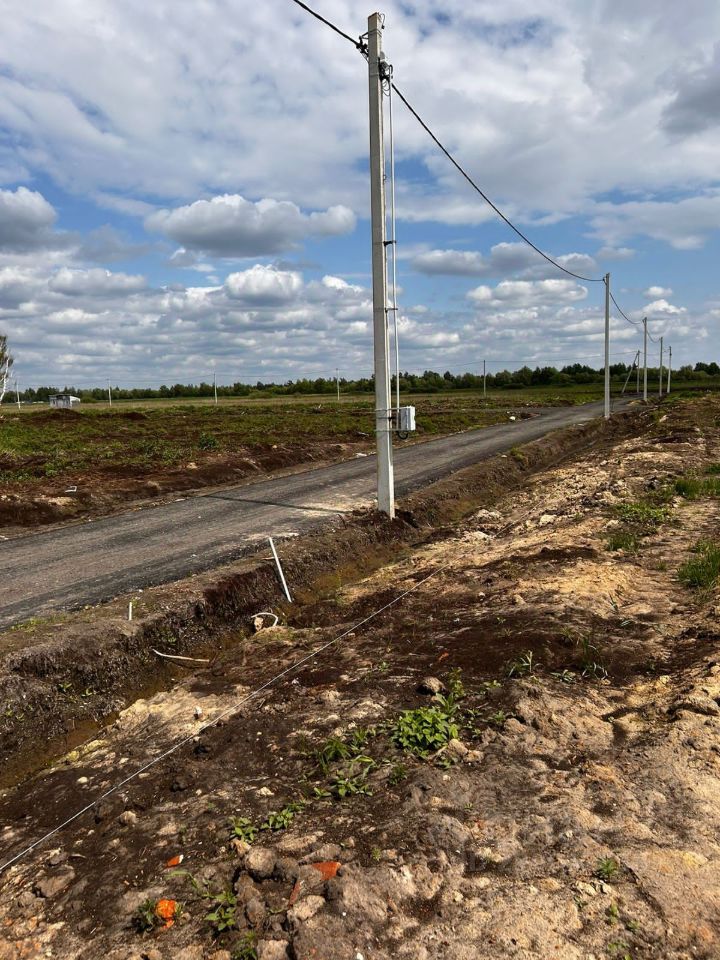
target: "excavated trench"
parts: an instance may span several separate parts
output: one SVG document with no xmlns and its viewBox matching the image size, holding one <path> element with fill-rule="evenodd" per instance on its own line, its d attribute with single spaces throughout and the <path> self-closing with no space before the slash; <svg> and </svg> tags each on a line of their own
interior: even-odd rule
<svg viewBox="0 0 720 960">
<path fill-rule="evenodd" d="M 422 544 L 443 537 L 453 524 L 477 508 L 492 506 L 499 497 L 523 486 L 535 473 L 597 445 L 610 445 L 627 436 L 644 431 L 652 421 L 649 410 L 636 409 L 604 421 L 564 429 L 507 454 L 495 456 L 442 480 L 402 501 L 395 521 L 390 523 L 367 511 L 359 511 L 311 535 L 282 544 L 282 563 L 296 603 L 291 607 L 283 603 L 274 564 L 251 557 L 232 566 L 171 585 L 147 590 L 134 622 L 126 622 L 127 598 L 122 597 L 104 607 L 11 630 L 0 636 L 0 701 L 4 704 L 0 720 L 0 786 L 8 787 L 86 741 L 133 701 L 171 687 L 185 670 L 155 656 L 153 649 L 200 658 L 213 658 L 248 635 L 252 616 L 263 609 L 281 610 L 291 623 L 302 624 L 305 608 L 321 618 L 322 600 Z"/>
</svg>

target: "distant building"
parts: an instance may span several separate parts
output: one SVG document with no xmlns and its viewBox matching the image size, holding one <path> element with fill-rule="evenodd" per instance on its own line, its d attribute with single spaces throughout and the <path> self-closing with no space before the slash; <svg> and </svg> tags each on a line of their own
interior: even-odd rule
<svg viewBox="0 0 720 960">
<path fill-rule="evenodd" d="M 57 395 L 49 396 L 49 402 L 51 407 L 60 408 L 71 408 L 81 403 L 80 398 L 69 394 L 61 394 Z"/>
</svg>

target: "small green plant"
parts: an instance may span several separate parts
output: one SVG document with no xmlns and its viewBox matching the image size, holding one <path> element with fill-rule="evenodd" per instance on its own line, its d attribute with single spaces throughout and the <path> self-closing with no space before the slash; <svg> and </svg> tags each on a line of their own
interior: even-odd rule
<svg viewBox="0 0 720 960">
<path fill-rule="evenodd" d="M 618 861 L 613 857 L 599 859 L 594 874 L 595 877 L 605 882 L 610 882 L 617 877 L 620 869 Z"/>
<path fill-rule="evenodd" d="M 157 901 L 153 899 L 146 899 L 136 909 L 132 917 L 132 925 L 137 931 L 141 933 L 149 931 L 153 929 L 161 923 L 161 919 L 157 915 L 156 911 Z"/>
<path fill-rule="evenodd" d="M 332 784 L 332 790 L 335 796 L 341 800 L 349 796 L 362 795 L 372 796 L 372 791 L 366 780 L 366 774 L 361 773 L 354 776 L 344 775 L 341 773 L 336 776 Z"/>
<path fill-rule="evenodd" d="M 595 657 L 598 652 L 598 647 L 587 634 L 581 634 L 577 639 L 581 649 L 581 677 L 586 678 L 591 677 L 597 679 L 606 679 L 608 675 L 607 668 Z"/>
<path fill-rule="evenodd" d="M 534 676 L 534 656 L 532 651 L 528 650 L 518 658 L 508 664 L 507 673 L 508 677 L 529 676 Z"/>
<path fill-rule="evenodd" d="M 576 673 L 568 669 L 564 669 L 561 671 L 554 672 L 550 675 L 554 678 L 557 679 L 566 684 L 571 684 L 576 682 L 577 677 Z"/>
<path fill-rule="evenodd" d="M 616 958 L 616 960 L 633 960 L 631 953 L 629 951 L 628 945 L 622 941 L 618 940 L 612 941 L 608 944 L 608 951 L 611 957 Z"/>
<path fill-rule="evenodd" d="M 700 540 L 693 549 L 694 556 L 681 565 L 678 571 L 678 578 L 685 586 L 697 589 L 712 587 L 720 576 L 720 544 L 709 540 Z"/>
<path fill-rule="evenodd" d="M 455 721 L 456 707 L 448 698 L 439 698 L 437 705 L 404 711 L 393 726 L 390 733 L 391 740 L 402 749 L 421 757 L 425 757 L 446 745 L 450 739 L 458 738 L 459 728 Z"/>
<path fill-rule="evenodd" d="M 325 788 L 316 786 L 313 789 L 313 794 L 314 798 L 319 799 L 326 799 L 331 797 L 332 795 L 331 791 Z"/>
<path fill-rule="evenodd" d="M 406 766 L 402 762 L 394 765 L 388 778 L 388 782 L 392 787 L 407 779 L 408 773 Z"/>
<path fill-rule="evenodd" d="M 456 701 L 463 699 L 466 695 L 465 687 L 462 681 L 462 672 L 460 668 L 455 668 L 449 673 L 446 685 L 450 696 Z"/>
<path fill-rule="evenodd" d="M 376 863 L 380 862 L 382 858 L 382 851 L 380 847 L 374 846 L 371 851 L 371 859 Z"/>
<path fill-rule="evenodd" d="M 199 449 L 203 451 L 212 451 L 218 449 L 220 443 L 214 435 L 206 433 L 201 433 L 198 442 Z"/>
<path fill-rule="evenodd" d="M 339 737 L 331 737 L 316 753 L 316 760 L 323 773 L 327 773 L 330 767 L 333 763 L 350 759 L 352 751 L 348 744 Z"/>
<path fill-rule="evenodd" d="M 637 552 L 639 546 L 640 538 L 637 534 L 627 530 L 619 530 L 612 533 L 607 541 L 606 546 L 609 551 L 617 551 L 622 550 L 628 553 L 633 553 Z"/>
<path fill-rule="evenodd" d="M 237 927 L 237 898 L 232 890 L 227 889 L 214 894 L 208 893 L 207 898 L 213 906 L 212 910 L 206 914 L 205 918 L 212 926 L 215 932 L 219 934 Z"/>
<path fill-rule="evenodd" d="M 244 933 L 240 941 L 235 947 L 231 955 L 231 960 L 257 960 L 258 956 L 256 946 L 257 940 L 256 935 L 252 930 Z"/>
<path fill-rule="evenodd" d="M 618 907 L 616 903 L 612 903 L 605 909 L 606 921 L 609 925 L 614 925 L 618 922 L 620 915 Z"/>
<path fill-rule="evenodd" d="M 253 824 L 251 820 L 246 817 L 232 817 L 230 821 L 231 825 L 231 837 L 240 839 L 249 844 L 253 843 L 257 837 L 258 831 L 257 827 Z"/>
<path fill-rule="evenodd" d="M 277 832 L 288 828 L 292 822 L 295 816 L 302 808 L 303 804 L 296 802 L 292 802 L 284 807 L 279 811 L 273 811 L 268 814 L 265 821 L 261 825 L 260 829 L 266 831 Z"/>
<path fill-rule="evenodd" d="M 508 718 L 508 714 L 504 710 L 499 710 L 489 716 L 488 721 L 491 725 L 499 728 L 503 727 Z"/>
</svg>

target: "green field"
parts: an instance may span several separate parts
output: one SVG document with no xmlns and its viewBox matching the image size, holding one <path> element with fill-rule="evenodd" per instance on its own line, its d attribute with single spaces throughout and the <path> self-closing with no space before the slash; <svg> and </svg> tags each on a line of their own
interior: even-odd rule
<svg viewBox="0 0 720 960">
<path fill-rule="evenodd" d="M 0 486 L 6 490 L 47 486 L 48 481 L 83 478 L 149 477 L 185 466 L 255 456 L 265 470 L 262 455 L 281 450 L 280 462 L 294 463 L 338 457 L 338 443 L 357 450 L 374 444 L 373 396 L 366 394 L 342 396 L 339 404 L 334 396 L 305 396 L 268 399 L 224 399 L 216 406 L 212 400 L 154 400 L 117 402 L 112 405 L 86 404 L 71 411 L 52 410 L 45 405 L 3 406 L 0 418 Z M 551 386 L 489 391 L 485 400 L 479 391 L 455 390 L 401 398 L 417 407 L 417 439 L 503 422 L 513 411 L 522 416 L 523 408 L 577 404 L 602 399 L 602 384 Z M 613 383 L 613 393 L 620 393 L 620 381 Z"/>
</svg>

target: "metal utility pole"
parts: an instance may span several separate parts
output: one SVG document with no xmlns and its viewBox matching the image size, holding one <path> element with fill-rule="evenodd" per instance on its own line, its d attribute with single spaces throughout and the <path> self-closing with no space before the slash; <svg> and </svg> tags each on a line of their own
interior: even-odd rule
<svg viewBox="0 0 720 960">
<path fill-rule="evenodd" d="M 337 399 L 338 405 L 340 402 L 340 387 L 339 372 L 339 368 L 336 368 L 336 381 L 337 395 Z"/>
<path fill-rule="evenodd" d="M 644 368 L 643 377 L 643 399 L 646 403 L 648 398 L 647 385 L 647 341 L 648 337 L 647 328 L 647 317 L 643 317 L 643 351 L 644 355 L 643 364 Z"/>
<path fill-rule="evenodd" d="M 112 404 L 112 395 L 110 381 L 108 378 L 107 383 L 107 388 L 109 405 L 111 406 Z"/>
<path fill-rule="evenodd" d="M 659 381 L 659 387 L 658 396 L 662 398 L 663 376 L 663 336 L 660 336 L 660 358 Z"/>
<path fill-rule="evenodd" d="M 219 404 L 218 403 L 217 389 L 216 380 L 216 374 L 214 371 L 213 378 L 214 401 L 215 405 Z"/>
<path fill-rule="evenodd" d="M 483 360 L 483 399 L 486 400 L 486 362 L 487 361 Z"/>
<path fill-rule="evenodd" d="M 673 347 L 669 346 L 668 351 L 668 361 L 667 380 L 667 384 L 666 393 L 669 394 L 671 387 L 671 379 L 672 357 L 672 348 Z"/>
<path fill-rule="evenodd" d="M 391 423 L 392 419 L 387 312 L 387 297 L 384 139 L 383 138 L 383 95 L 382 82 L 385 75 L 385 59 L 382 49 L 382 27 L 380 14 L 374 12 L 368 19 L 369 114 L 372 260 L 375 402 L 377 460 L 377 509 L 393 519 L 395 513 Z"/>
<path fill-rule="evenodd" d="M 640 350 L 638 350 L 636 356 L 636 362 L 637 384 L 636 390 L 638 397 L 640 394 Z"/>
<path fill-rule="evenodd" d="M 605 419 L 610 419 L 610 273 L 605 274 L 605 374 L 604 397 L 604 415 Z"/>
<path fill-rule="evenodd" d="M 15 382 L 16 398 L 16 399 L 18 410 L 20 410 L 21 406 L 19 394 L 18 382 L 16 378 Z"/>
</svg>

